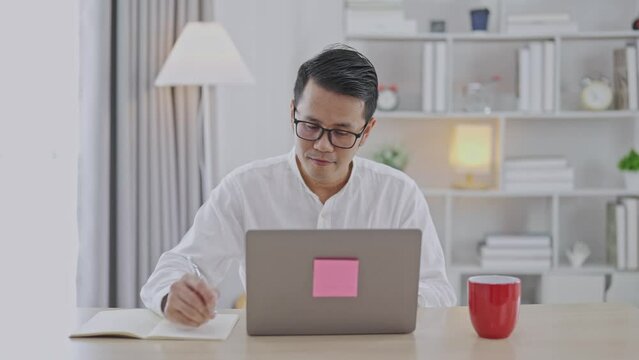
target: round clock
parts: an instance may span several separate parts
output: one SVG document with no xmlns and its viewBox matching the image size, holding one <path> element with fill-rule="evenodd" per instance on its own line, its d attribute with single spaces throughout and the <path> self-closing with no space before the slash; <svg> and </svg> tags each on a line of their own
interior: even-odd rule
<svg viewBox="0 0 639 360">
<path fill-rule="evenodd" d="M 399 102 L 397 87 L 396 85 L 392 85 L 388 86 L 380 85 L 377 104 L 377 109 L 384 111 L 391 111 L 397 109 Z"/>
<path fill-rule="evenodd" d="M 600 111 L 608 109 L 612 103 L 613 99 L 613 92 L 611 87 L 606 79 L 596 80 L 586 78 L 582 80 L 581 101 L 583 107 L 588 110 L 595 111 Z"/>
</svg>

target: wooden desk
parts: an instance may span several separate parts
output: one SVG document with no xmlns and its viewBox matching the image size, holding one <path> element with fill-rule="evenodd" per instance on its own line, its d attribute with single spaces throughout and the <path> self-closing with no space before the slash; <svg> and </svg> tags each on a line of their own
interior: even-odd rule
<svg viewBox="0 0 639 360">
<path fill-rule="evenodd" d="M 554 359 L 639 359 L 639 308 L 623 305 L 593 304 L 589 305 L 522 305 L 518 325 L 510 338 L 503 340 L 486 340 L 477 337 L 471 325 L 467 307 L 458 307 L 445 309 L 419 309 L 417 329 L 413 334 L 401 335 L 300 336 L 290 337 L 247 337 L 244 313 L 240 312 L 241 318 L 228 340 L 223 342 L 203 341 L 149 341 L 107 338 L 93 339 L 67 339 L 74 359 L 255 359 L 367 359 Z M 78 310 L 78 322 L 89 318 L 96 310 Z"/>
</svg>

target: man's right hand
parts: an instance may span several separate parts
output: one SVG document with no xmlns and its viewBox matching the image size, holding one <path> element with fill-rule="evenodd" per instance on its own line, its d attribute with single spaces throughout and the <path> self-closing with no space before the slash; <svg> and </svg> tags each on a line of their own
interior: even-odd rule
<svg viewBox="0 0 639 360">
<path fill-rule="evenodd" d="M 168 293 L 164 311 L 165 317 L 173 322 L 189 326 L 197 327 L 214 318 L 215 314 L 215 307 L 218 297 L 218 293 L 215 288 L 209 286 L 205 280 L 197 278 L 195 275 L 187 274 L 171 285 L 169 295 Z"/>
</svg>

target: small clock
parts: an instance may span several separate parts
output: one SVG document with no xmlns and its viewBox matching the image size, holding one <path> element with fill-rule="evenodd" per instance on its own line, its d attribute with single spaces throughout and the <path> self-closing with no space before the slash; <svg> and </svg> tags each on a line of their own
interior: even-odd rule
<svg viewBox="0 0 639 360">
<path fill-rule="evenodd" d="M 384 111 L 391 111 L 397 109 L 399 103 L 398 90 L 396 85 L 385 86 L 380 84 L 377 104 L 377 109 Z"/>
<path fill-rule="evenodd" d="M 613 92 L 608 80 L 604 78 L 596 80 L 588 78 L 584 78 L 582 81 L 582 88 L 580 96 L 582 105 L 585 109 L 593 111 L 600 111 L 608 109 L 612 103 L 613 99 Z"/>
</svg>

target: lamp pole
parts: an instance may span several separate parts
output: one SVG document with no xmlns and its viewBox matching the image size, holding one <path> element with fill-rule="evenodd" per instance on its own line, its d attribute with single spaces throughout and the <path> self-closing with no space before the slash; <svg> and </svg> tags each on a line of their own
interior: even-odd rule
<svg viewBox="0 0 639 360">
<path fill-rule="evenodd" d="M 216 175 L 214 158 L 216 157 L 216 153 L 214 149 L 214 144 L 215 136 L 214 129 L 215 127 L 211 116 L 210 101 L 210 85 L 206 84 L 202 86 L 203 123 L 204 137 L 204 149 L 205 173 L 203 185 L 204 189 L 203 196 L 206 201 L 209 193 L 213 188 Z"/>
</svg>

